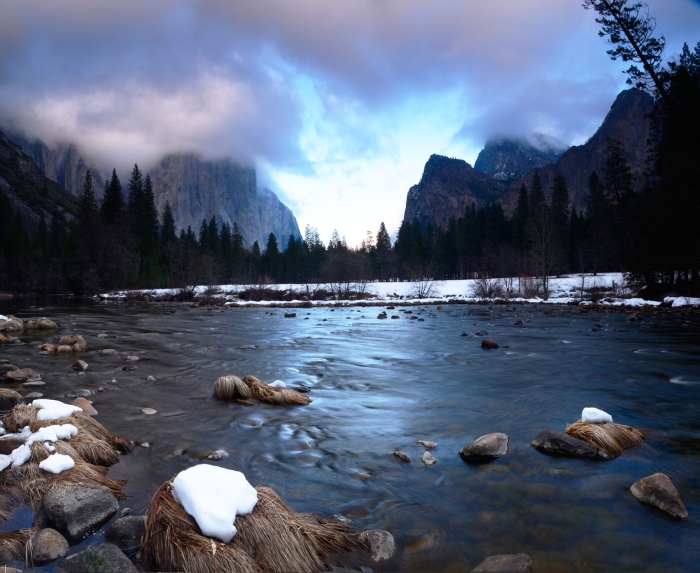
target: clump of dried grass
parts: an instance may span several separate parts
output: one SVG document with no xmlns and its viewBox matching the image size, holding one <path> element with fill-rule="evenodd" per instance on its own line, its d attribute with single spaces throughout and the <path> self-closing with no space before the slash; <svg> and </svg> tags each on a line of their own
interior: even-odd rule
<svg viewBox="0 0 700 573">
<path fill-rule="evenodd" d="M 4 321 L 0 321 L 0 332 L 18 332 L 24 330 L 23 320 L 13 315 L 6 315 L 8 320 Z"/>
<path fill-rule="evenodd" d="M 236 517 L 237 533 L 229 544 L 220 543 L 202 535 L 196 523 L 174 499 L 171 493 L 171 482 L 167 482 L 156 493 L 151 503 L 142 545 L 143 562 L 152 570 L 205 571 L 219 570 L 259 572 L 318 571 L 323 570 L 323 558 L 332 553 L 344 553 L 362 545 L 357 536 L 346 533 L 343 525 L 321 523 L 316 517 L 308 514 L 295 514 L 272 489 L 257 486 L 258 502 L 251 514 Z"/>
<path fill-rule="evenodd" d="M 17 433 L 26 426 L 30 426 L 33 421 L 36 420 L 36 415 L 39 410 L 38 406 L 21 404 L 15 406 L 3 416 L 1 420 L 3 426 L 8 433 Z"/>
<path fill-rule="evenodd" d="M 254 398 L 266 403 L 282 405 L 308 405 L 312 400 L 300 392 L 287 388 L 275 388 L 251 375 L 247 375 L 242 379 L 234 375 L 225 375 L 215 380 L 214 391 L 214 397 L 223 400 L 228 400 Z"/>
<path fill-rule="evenodd" d="M 584 423 L 580 420 L 566 427 L 565 432 L 573 437 L 584 441 L 592 445 L 605 452 L 612 457 L 617 457 L 622 454 L 623 449 L 637 445 L 643 442 L 645 435 L 640 431 L 630 426 L 612 423 L 613 422 L 601 423 Z"/>
<path fill-rule="evenodd" d="M 31 556 L 32 552 L 31 543 L 31 539 L 37 530 L 34 528 L 27 528 L 14 531 L 0 533 L 0 553 L 7 552 L 16 559 L 26 562 L 29 567 L 32 563 Z"/>
<path fill-rule="evenodd" d="M 58 328 L 57 324 L 52 320 L 45 317 L 30 319 L 25 327 L 29 330 L 52 330 Z"/>
<path fill-rule="evenodd" d="M 46 351 L 52 354 L 65 355 L 76 353 L 84 352 L 88 350 L 88 345 L 82 336 L 77 334 L 72 334 L 70 335 L 64 335 L 60 337 L 58 344 L 48 343 L 44 343 L 38 347 L 38 351 Z"/>
</svg>

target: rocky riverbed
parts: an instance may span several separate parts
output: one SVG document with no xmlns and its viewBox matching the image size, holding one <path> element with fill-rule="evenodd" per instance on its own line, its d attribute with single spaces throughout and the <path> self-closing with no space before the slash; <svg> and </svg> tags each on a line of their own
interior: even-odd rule
<svg viewBox="0 0 700 573">
<path fill-rule="evenodd" d="M 700 323 L 697 312 L 680 309 L 643 309 L 630 321 L 630 312 L 562 305 L 450 305 L 387 309 L 373 307 L 299 308 L 288 318 L 283 309 L 200 307 L 178 304 L 70 304 L 64 301 L 39 308 L 4 302 L 0 314 L 29 318 L 47 315 L 58 323 L 58 331 L 11 333 L 19 342 L 0 345 L 0 373 L 31 369 L 24 380 L 2 380 L 0 387 L 68 402 L 81 398 L 91 401 L 101 425 L 141 446 L 109 469 L 109 478 L 129 480 L 119 507 L 141 516 L 155 491 L 178 472 L 203 461 L 244 472 L 251 484 L 272 487 L 297 511 L 342 515 L 360 529 L 382 529 L 393 533 L 397 551 L 382 563 L 383 570 L 442 571 L 469 570 L 495 554 L 528 554 L 536 571 L 691 571 L 700 557 L 697 541 L 700 528 L 692 518 L 700 513 L 700 454 L 697 450 L 700 395 Z M 547 456 L 530 445 L 542 430 L 560 431 L 579 418 L 584 406 L 598 407 L 647 434 L 645 442 L 611 461 Z M 226 372 L 308 389 L 309 406 L 244 405 L 213 400 L 213 382 Z M 636 481 L 660 472 L 672 479 L 691 518 L 678 521 L 636 499 L 629 489 Z M 82 334 L 90 349 L 74 355 L 39 354 L 39 346 L 68 333 Z M 458 454 L 462 448 L 492 433 L 505 433 L 495 456 L 473 463 Z M 31 525 L 32 513 L 20 507 L 0 526 L 4 532 Z M 103 539 L 111 520 L 90 537 L 70 547 L 70 556 Z M 481 348 L 486 337 L 497 342 L 499 348 Z M 382 310 L 396 320 L 377 320 Z"/>
</svg>

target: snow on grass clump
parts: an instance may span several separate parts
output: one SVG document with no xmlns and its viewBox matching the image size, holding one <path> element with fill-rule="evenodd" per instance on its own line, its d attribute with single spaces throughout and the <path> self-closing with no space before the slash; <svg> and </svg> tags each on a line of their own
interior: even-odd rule
<svg viewBox="0 0 700 573">
<path fill-rule="evenodd" d="M 585 407 L 582 412 L 582 423 L 605 423 L 607 422 L 612 423 L 613 421 L 612 416 L 605 412 L 599 409 L 590 407 Z"/>
<path fill-rule="evenodd" d="M 236 471 L 205 464 L 200 464 L 179 473 L 173 481 L 173 496 L 182 506 L 187 513 L 193 517 L 204 535 L 219 539 L 225 543 L 229 542 L 237 531 L 234 525 L 236 514 L 245 515 L 252 512 L 258 500 L 257 492 L 248 482 L 243 473 Z"/>
<path fill-rule="evenodd" d="M 37 414 L 37 419 L 42 420 L 54 420 L 71 416 L 75 412 L 82 412 L 82 408 L 61 402 L 56 400 L 44 399 L 37 399 L 31 403 L 41 409 Z"/>
<path fill-rule="evenodd" d="M 13 469 L 22 465 L 30 459 L 31 453 L 29 446 L 23 444 L 14 450 L 8 455 L 0 455 L 0 472 L 11 465 Z"/>
<path fill-rule="evenodd" d="M 280 380 L 276 380 L 268 385 L 271 387 L 278 388 L 286 388 L 286 383 Z"/>
<path fill-rule="evenodd" d="M 39 468 L 43 470 L 57 475 L 63 471 L 71 469 L 75 466 L 75 462 L 70 456 L 62 454 L 54 454 L 39 463 Z"/>
<path fill-rule="evenodd" d="M 5 321 L 9 320 L 5 315 L 1 315 L 0 313 L 0 321 Z"/>
<path fill-rule="evenodd" d="M 42 441 L 55 442 L 59 440 L 68 440 L 73 436 L 77 435 L 78 431 L 74 425 L 70 424 L 64 424 L 62 425 L 54 425 L 41 428 L 27 439 L 25 443 L 27 446 L 31 446 L 35 442 Z"/>
</svg>

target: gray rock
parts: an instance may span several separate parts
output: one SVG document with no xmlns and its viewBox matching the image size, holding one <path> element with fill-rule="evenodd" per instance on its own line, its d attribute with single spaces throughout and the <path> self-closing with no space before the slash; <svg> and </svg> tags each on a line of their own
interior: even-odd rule
<svg viewBox="0 0 700 573">
<path fill-rule="evenodd" d="M 145 530 L 146 519 L 145 516 L 129 516 L 127 517 L 122 517 L 116 520 L 105 530 L 104 539 L 109 542 L 116 544 L 121 550 L 133 550 L 139 548 L 141 544 L 141 537 Z"/>
<path fill-rule="evenodd" d="M 32 553 L 32 560 L 35 565 L 43 565 L 50 562 L 65 556 L 69 550 L 69 542 L 57 531 L 51 528 L 47 528 L 39 531 L 32 537 L 31 541 Z"/>
<path fill-rule="evenodd" d="M 480 437 L 476 440 L 466 445 L 459 451 L 459 455 L 464 459 L 468 461 L 477 461 L 497 458 L 507 454 L 509 438 L 505 433 L 492 433 Z"/>
<path fill-rule="evenodd" d="M 669 478 L 664 474 L 660 472 L 641 479 L 634 483 L 630 488 L 633 495 L 640 501 L 654 506 L 662 510 L 676 518 L 683 519 L 688 518 L 688 513 L 683 503 L 677 490 Z"/>
<path fill-rule="evenodd" d="M 366 530 L 360 534 L 359 539 L 363 543 L 369 548 L 372 559 L 377 562 L 383 560 L 388 559 L 394 554 L 395 548 L 394 538 L 388 531 L 382 530 Z"/>
<path fill-rule="evenodd" d="M 131 508 L 122 508 L 119 512 L 119 516 L 122 517 L 124 517 L 131 513 Z"/>
<path fill-rule="evenodd" d="M 43 394 L 39 392 L 31 392 L 25 396 L 25 399 L 35 399 L 42 398 L 43 396 Z"/>
<path fill-rule="evenodd" d="M 63 534 L 71 544 L 78 543 L 92 530 L 101 525 L 111 517 L 118 509 L 118 503 L 115 497 L 106 489 L 83 487 L 78 486 L 61 491 L 50 491 L 44 498 L 43 504 L 48 524 Z"/>
<path fill-rule="evenodd" d="M 138 573 L 138 569 L 134 565 L 120 549 L 111 543 L 97 543 L 90 546 L 83 551 L 70 556 L 59 563 L 59 567 L 67 573 Z"/>
<path fill-rule="evenodd" d="M 286 318 L 294 318 L 296 317 L 296 313 L 292 312 L 288 313 L 285 313 L 284 316 Z"/>
<path fill-rule="evenodd" d="M 224 450 L 217 450 L 209 453 L 206 457 L 210 460 L 217 461 L 228 457 L 230 455 Z"/>
<path fill-rule="evenodd" d="M 124 371 L 130 371 L 137 370 L 138 368 L 137 366 L 132 364 L 129 364 L 122 367 L 123 372 Z"/>
<path fill-rule="evenodd" d="M 583 441 L 572 437 L 562 432 L 558 432 L 551 430 L 544 430 L 538 434 L 532 444 L 537 449 L 547 454 L 563 456 L 587 458 L 592 459 L 611 459 L 606 453 Z"/>
<path fill-rule="evenodd" d="M 19 404 L 25 404 L 25 400 L 19 393 L 15 391 L 10 389 L 0 388 L 0 411 L 7 411 L 11 410 L 15 406 Z"/>
<path fill-rule="evenodd" d="M 433 455 L 428 451 L 424 451 L 421 460 L 425 463 L 426 466 L 430 466 L 434 465 L 438 462 L 437 461 Z"/>
<path fill-rule="evenodd" d="M 405 453 L 402 451 L 398 450 L 394 452 L 394 456 L 395 456 L 399 459 L 405 462 L 410 462 L 411 460 L 409 456 Z"/>
<path fill-rule="evenodd" d="M 78 360 L 70 367 L 75 370 L 82 371 L 87 370 L 88 366 L 88 365 L 85 361 L 81 360 Z"/>
<path fill-rule="evenodd" d="M 438 444 L 436 442 L 424 440 L 419 440 L 415 443 L 418 443 L 429 449 L 437 448 Z"/>
<path fill-rule="evenodd" d="M 101 356 L 109 356 L 116 355 L 117 351 L 116 350 L 111 348 L 106 348 L 108 349 L 103 349 L 97 353 Z"/>
<path fill-rule="evenodd" d="M 94 394 L 95 393 L 91 390 L 87 389 L 77 389 L 65 394 L 65 397 L 71 398 L 84 397 L 90 396 Z"/>
<path fill-rule="evenodd" d="M 528 555 L 523 552 L 518 554 L 507 554 L 495 555 L 487 558 L 472 571 L 472 573 L 533 573 L 533 565 L 532 561 Z"/>
</svg>

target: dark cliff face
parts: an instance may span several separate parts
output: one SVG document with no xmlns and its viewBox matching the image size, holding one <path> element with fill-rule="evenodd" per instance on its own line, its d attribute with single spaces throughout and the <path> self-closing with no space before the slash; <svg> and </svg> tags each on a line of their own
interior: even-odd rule
<svg viewBox="0 0 700 573">
<path fill-rule="evenodd" d="M 545 192 L 549 198 L 549 186 L 555 176 L 560 173 L 566 178 L 571 204 L 579 210 L 583 209 L 588 191 L 588 181 L 593 170 L 603 179 L 602 169 L 605 162 L 605 151 L 609 137 L 617 139 L 624 145 L 626 158 L 630 165 L 634 180 L 634 189 L 640 192 L 644 184 L 647 154 L 647 143 L 650 133 L 650 121 L 648 116 L 653 108 L 653 97 L 642 91 L 634 89 L 624 91 L 617 97 L 603 123 L 593 136 L 584 145 L 571 147 L 556 163 L 531 171 L 523 177 L 511 183 L 508 190 L 500 200 L 506 215 L 511 216 L 516 206 L 518 193 L 523 181 L 529 189 L 535 172 L 539 173 Z"/>
<path fill-rule="evenodd" d="M 53 180 L 49 179 L 35 163 L 31 157 L 24 152 L 20 146 L 9 139 L 4 133 L 0 132 L 0 188 L 10 200 L 14 209 L 19 211 L 26 226 L 30 229 L 34 229 L 38 225 L 42 210 L 48 224 L 51 220 L 52 214 L 56 213 L 61 220 L 71 219 L 75 215 L 77 206 L 77 200 Z"/>
<path fill-rule="evenodd" d="M 416 215 L 423 226 L 429 222 L 440 227 L 447 226 L 451 217 L 458 218 L 464 214 L 466 208 L 475 203 L 478 208 L 492 200 L 498 199 L 507 188 L 503 183 L 473 168 L 463 160 L 449 158 L 437 155 L 432 155 L 425 166 L 421 181 L 409 190 L 407 198 L 404 221 L 411 221 Z"/>
<path fill-rule="evenodd" d="M 533 168 L 539 168 L 558 161 L 561 156 L 569 147 L 553 138 L 546 137 L 541 134 L 534 134 L 530 141 L 524 138 L 513 139 L 507 138 L 500 138 L 489 140 L 475 162 L 474 168 L 500 181 L 508 183 L 525 175 Z"/>
<path fill-rule="evenodd" d="M 300 237 L 298 225 L 292 212 L 269 190 L 258 190 L 255 168 L 243 166 L 230 160 L 206 161 L 193 154 L 180 153 L 166 156 L 151 173 L 157 209 L 161 214 L 167 200 L 170 202 L 177 229 L 186 229 L 189 225 L 197 234 L 203 219 L 209 220 L 215 215 L 219 226 L 226 222 L 232 227 L 235 221 L 249 248 L 256 240 L 263 250 L 270 232 L 274 233 L 281 247 L 285 248 L 290 234 Z"/>
<path fill-rule="evenodd" d="M 51 148 L 40 139 L 32 140 L 13 133 L 11 137 L 44 173 L 49 179 L 57 183 L 76 197 L 81 193 L 86 173 L 90 170 L 93 180 L 96 194 L 98 198 L 102 196 L 105 177 L 101 170 L 83 158 L 73 144 L 68 143 L 60 144 L 55 148 Z"/>
</svg>

